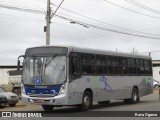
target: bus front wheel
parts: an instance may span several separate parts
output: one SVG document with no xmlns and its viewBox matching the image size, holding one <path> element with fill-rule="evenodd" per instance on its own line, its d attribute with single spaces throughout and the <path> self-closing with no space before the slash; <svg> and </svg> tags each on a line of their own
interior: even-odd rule
<svg viewBox="0 0 160 120">
<path fill-rule="evenodd" d="M 83 95 L 82 102 L 81 106 L 80 104 L 80 109 L 86 111 L 90 109 L 92 105 L 92 96 L 91 92 L 87 91 L 85 91 Z"/>
<path fill-rule="evenodd" d="M 42 107 L 45 111 L 49 111 L 53 110 L 54 106 L 52 105 L 42 105 Z"/>
</svg>

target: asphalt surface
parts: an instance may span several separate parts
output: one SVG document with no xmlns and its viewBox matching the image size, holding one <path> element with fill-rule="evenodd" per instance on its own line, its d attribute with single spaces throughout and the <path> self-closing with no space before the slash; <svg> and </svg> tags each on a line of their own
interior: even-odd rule
<svg viewBox="0 0 160 120">
<path fill-rule="evenodd" d="M 93 103 L 93 106 L 91 110 L 89 111 L 138 111 L 160 111 L 160 104 L 159 97 L 159 93 L 158 89 L 155 89 L 153 94 L 142 97 L 141 98 L 139 103 L 137 104 L 126 104 L 121 100 L 115 100 L 111 101 L 111 103 L 107 105 L 100 105 L 96 103 Z M 22 101 L 20 100 L 15 107 L 6 106 L 5 108 L 1 108 L 0 111 L 43 111 L 42 107 L 39 105 L 28 105 L 24 103 L 20 102 Z M 67 107 L 56 107 L 55 106 L 54 111 L 76 111 L 77 107 L 71 106 Z"/>
<path fill-rule="evenodd" d="M 108 114 L 112 114 L 113 111 L 119 111 L 123 113 L 119 113 L 117 114 L 121 114 L 125 113 L 122 111 L 129 111 L 133 112 L 142 111 L 160 111 L 160 110 L 159 91 L 155 89 L 153 94 L 142 97 L 141 98 L 140 102 L 136 104 L 126 104 L 121 100 L 117 100 L 111 101 L 111 103 L 107 105 L 100 105 L 96 103 L 94 103 L 92 109 L 88 111 L 90 112 L 85 112 L 85 114 L 76 107 L 75 106 L 63 107 L 57 107 L 53 109 L 55 110 L 48 112 L 44 111 L 40 105 L 29 105 L 25 104 L 20 101 L 15 107 L 6 106 L 5 108 L 1 108 L 0 111 L 12 111 L 12 112 L 16 111 L 23 112 L 25 111 L 32 112 L 49 113 L 53 115 L 53 113 L 55 117 L 58 116 L 79 116 L 83 115 L 85 116 L 90 113 L 94 116 L 95 116 L 101 112 L 101 113 L 105 113 L 107 111 Z"/>
</svg>

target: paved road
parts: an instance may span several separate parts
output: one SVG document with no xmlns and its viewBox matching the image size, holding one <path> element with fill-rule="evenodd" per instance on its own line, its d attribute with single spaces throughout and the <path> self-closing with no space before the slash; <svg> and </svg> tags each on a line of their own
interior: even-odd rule
<svg viewBox="0 0 160 120">
<path fill-rule="evenodd" d="M 111 101 L 111 103 L 110 104 L 106 106 L 102 105 L 97 105 L 99 104 L 94 103 L 93 108 L 89 111 L 93 112 L 92 111 L 124 111 L 160 111 L 160 105 L 158 92 L 157 90 L 152 94 L 141 98 L 141 99 L 140 103 L 136 104 L 124 104 L 123 101 Z M 37 105 L 27 105 L 23 104 L 20 102 L 16 107 L 12 107 L 6 106 L 5 108 L 1 109 L 0 110 L 1 111 L 32 111 L 45 113 L 41 106 Z M 81 114 L 81 111 L 78 110 L 77 107 L 58 107 L 60 108 L 56 108 L 52 111 L 51 112 L 59 116 L 59 115 L 63 115 L 68 113 L 72 116 L 73 115 Z"/>
</svg>

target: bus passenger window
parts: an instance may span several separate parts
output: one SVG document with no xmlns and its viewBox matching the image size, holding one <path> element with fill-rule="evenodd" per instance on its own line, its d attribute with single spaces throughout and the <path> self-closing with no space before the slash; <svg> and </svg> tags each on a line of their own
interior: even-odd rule
<svg viewBox="0 0 160 120">
<path fill-rule="evenodd" d="M 132 58 L 128 58 L 128 74 L 133 75 L 137 74 L 136 73 L 136 61 L 135 60 L 137 59 Z"/>
<path fill-rule="evenodd" d="M 118 60 L 119 69 L 118 73 L 119 75 L 123 75 L 127 74 L 127 58 L 123 57 L 119 57 Z"/>
<path fill-rule="evenodd" d="M 145 74 L 149 75 L 150 74 L 149 65 L 149 60 L 144 60 L 144 64 Z"/>
<path fill-rule="evenodd" d="M 74 80 L 72 79 L 79 77 L 81 73 L 80 70 L 81 70 L 80 67 L 80 59 L 77 57 L 72 57 L 71 56 L 70 61 L 69 65 L 70 63 L 69 68 L 69 73 L 70 79 Z"/>
</svg>

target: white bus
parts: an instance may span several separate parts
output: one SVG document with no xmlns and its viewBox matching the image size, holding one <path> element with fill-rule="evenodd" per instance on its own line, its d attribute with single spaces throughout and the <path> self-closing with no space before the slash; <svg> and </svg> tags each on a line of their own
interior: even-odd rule
<svg viewBox="0 0 160 120">
<path fill-rule="evenodd" d="M 64 106 L 75 105 L 79 106 L 83 110 L 87 110 L 91 107 L 93 102 L 97 102 L 100 104 L 108 104 L 112 100 L 124 100 L 125 103 L 138 103 L 141 97 L 152 93 L 153 80 L 152 76 L 152 72 L 151 57 L 131 54 L 120 53 L 108 51 L 104 51 L 91 49 L 86 49 L 77 47 L 43 46 L 41 47 L 35 47 L 27 49 L 24 56 L 22 82 L 22 87 L 21 91 L 22 101 L 26 103 L 33 104 L 37 104 L 42 105 L 43 110 L 51 110 L 55 107 Z M 18 59 L 18 67 L 20 62 Z"/>
</svg>

